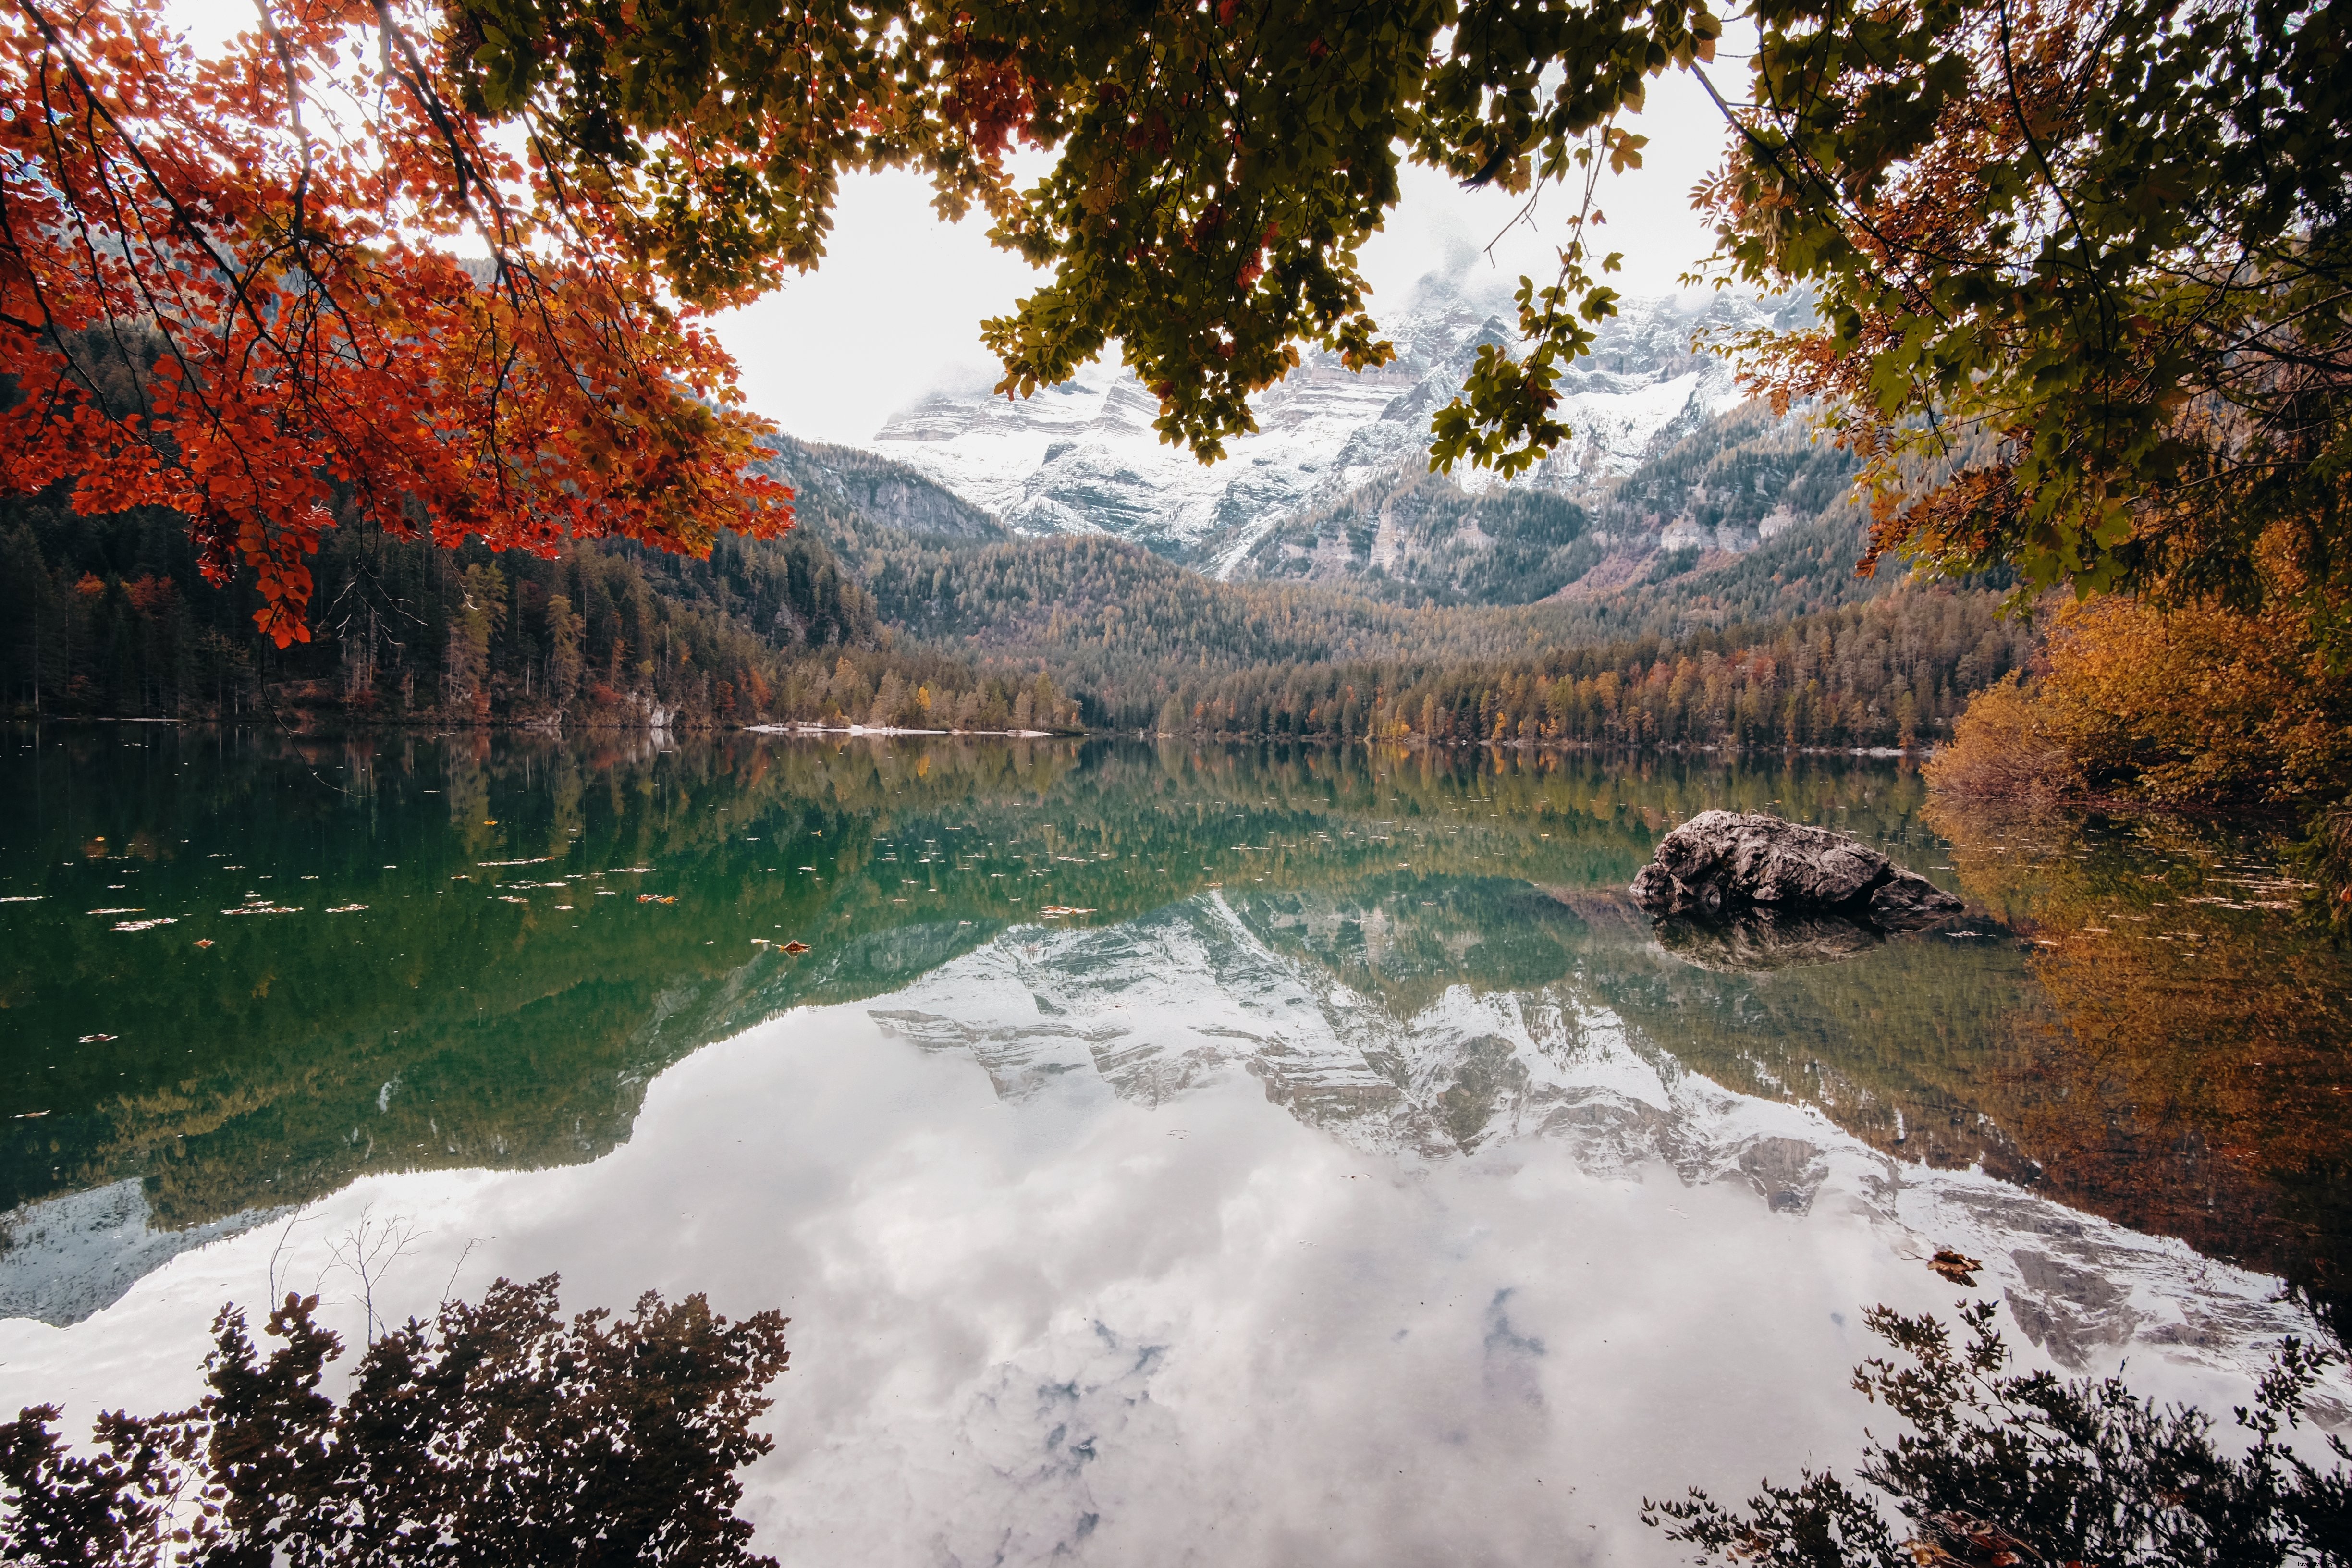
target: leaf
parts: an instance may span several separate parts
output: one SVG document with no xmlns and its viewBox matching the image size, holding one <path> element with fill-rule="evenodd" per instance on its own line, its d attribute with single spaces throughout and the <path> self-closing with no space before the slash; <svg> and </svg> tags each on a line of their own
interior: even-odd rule
<svg viewBox="0 0 2352 1568">
<path fill-rule="evenodd" d="M 1950 1248 L 1938 1248 L 1927 1264 L 1932 1270 L 1951 1282 L 1965 1288 L 1974 1288 L 1975 1275 L 1984 1265 Z"/>
</svg>

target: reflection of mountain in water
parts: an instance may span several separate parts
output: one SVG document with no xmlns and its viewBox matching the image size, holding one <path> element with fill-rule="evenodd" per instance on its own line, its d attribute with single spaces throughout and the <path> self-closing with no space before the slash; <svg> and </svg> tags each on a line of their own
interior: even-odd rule
<svg viewBox="0 0 2352 1568">
<path fill-rule="evenodd" d="M 180 1254 L 269 1221 L 277 1211 L 250 1211 L 203 1225 L 173 1230 L 154 1226 L 142 1183 L 131 1179 L 24 1206 L 0 1218 L 7 1250 L 0 1256 L 0 1319 L 29 1316 L 59 1327 L 80 1321 L 119 1300 L 137 1280 Z"/>
<path fill-rule="evenodd" d="M 1656 1036 L 1605 1000 L 1608 988 L 1579 966 L 1534 985 L 1486 988 L 1459 982 L 1427 990 L 1400 1008 L 1280 940 L 1360 952 L 1375 965 L 1440 932 L 1401 928 L 1377 906 L 1255 909 L 1213 893 L 1106 931 L 1016 932 L 951 962 L 870 1011 L 877 1023 L 929 1050 L 969 1053 L 1008 1099 L 1090 1079 L 1124 1097 L 1159 1103 L 1219 1074 L 1246 1072 L 1298 1118 L 1367 1150 L 1412 1158 L 1481 1157 L 1508 1169 L 1526 1142 L 1566 1147 L 1587 1173 L 1630 1178 L 1662 1162 L 1685 1184 L 1733 1183 L 1751 1188 L 1769 1211 L 1797 1216 L 1828 1204 L 1862 1210 L 1925 1258 L 1937 1246 L 1955 1246 L 1985 1261 L 1984 1289 L 2001 1292 L 2027 1334 L 2063 1364 L 2083 1366 L 2095 1348 L 2137 1343 L 2242 1363 L 2280 1334 L 2310 1332 L 2308 1315 L 2276 1299 L 2267 1278 L 2205 1263 L 2184 1247 L 2084 1215 L 1976 1171 L 1939 1171 L 1892 1158 L 1843 1130 L 1819 1109 L 1736 1093 L 1680 1064 Z"/>
<path fill-rule="evenodd" d="M 168 731 L 133 748 L 102 733 L 0 760 L 0 808 L 20 829 L 0 840 L 0 877 L 34 901 L 0 905 L 0 1003 L 22 1047 L 0 1057 L 0 1211 L 139 1177 L 155 1226 L 174 1231 L 323 1194 L 370 1171 L 562 1164 L 593 1159 L 626 1140 L 646 1081 L 686 1053 L 789 1007 L 880 995 L 1057 901 L 1116 921 L 1219 883 L 1245 859 L 1257 886 L 1321 888 L 1392 878 L 1408 844 L 1418 880 L 1517 869 L 1547 880 L 1620 882 L 1648 856 L 1657 824 L 1720 799 L 1803 798 L 1815 812 L 1894 821 L 1917 805 L 1868 771 L 1818 766 L 1731 779 L 1684 764 L 1368 757 L 1364 753 L 980 743 L 814 745 L 738 738 L 660 751 L 476 736 L 437 745 L 412 736 L 215 746 L 214 738 Z M 84 910 L 129 902 L 178 923 L 130 934 Z M 263 890 L 296 912 L 244 920 L 223 912 Z M 795 958 L 751 939 L 811 944 Z"/>
<path fill-rule="evenodd" d="M 2072 846 L 2032 865 L 1998 841 L 1942 853 L 1919 827 L 1917 779 L 1879 765 L 1127 746 L 713 742 L 612 755 L 517 739 L 227 747 L 164 734 L 113 757 L 91 736 L 0 762 L 0 813 L 39 830 L 0 839 L 0 877 L 43 900 L 0 906 L 0 993 L 14 1047 L 0 1063 L 1 1307 L 70 1312 L 217 1226 L 320 1196 L 366 1173 L 584 1163 L 628 1140 L 648 1081 L 701 1046 L 799 1006 L 877 998 L 916 1036 L 976 1049 L 1006 1088 L 1076 1071 L 1150 1099 L 1239 1067 L 1321 1125 L 1425 1157 L 1549 1131 L 1709 1176 L 1738 1168 L 1784 1205 L 1806 1204 L 1811 1158 L 1675 1143 L 1652 1098 L 1603 1099 L 1546 1077 L 1541 1061 L 1594 1064 L 1598 1029 L 1670 1089 L 1693 1073 L 1733 1094 L 1811 1106 L 1878 1155 L 1990 1176 L 2288 1279 L 2326 1306 L 2342 1300 L 2348 1217 L 2340 1076 L 2342 963 L 2230 923 L 2274 921 L 2229 889 L 2179 884 L 2194 856 Z M 1874 940 L 1833 962 L 1758 965 L 1780 947 L 1694 947 L 1620 896 L 1666 824 L 1718 805 L 1841 826 L 1923 871 L 1957 859 L 1970 892 L 2015 923 Z M 1143 1028 L 1137 998 L 1106 992 L 1076 962 L 1124 973 L 1146 942 L 1175 943 L 1164 969 L 1192 977 L 1180 1029 Z M 1033 948 L 1058 955 L 1024 993 L 1030 1011 L 941 1005 L 947 978 Z M 181 924 L 130 934 L 82 911 L 131 902 L 181 915 Z M 307 912 L 249 921 L 218 911 L 263 889 Z M 1042 907 L 1090 909 L 1091 931 L 1040 928 Z M 27 1244 L 35 1234 L 85 1237 L 68 1255 Z"/>
</svg>

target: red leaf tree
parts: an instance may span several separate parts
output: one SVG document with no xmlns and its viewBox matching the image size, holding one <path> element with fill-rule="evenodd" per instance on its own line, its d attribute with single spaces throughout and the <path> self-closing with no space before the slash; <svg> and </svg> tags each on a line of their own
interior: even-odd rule
<svg viewBox="0 0 2352 1568">
<path fill-rule="evenodd" d="M 770 427 L 740 409 L 731 365 L 694 306 L 667 298 L 609 204 L 550 174 L 526 124 L 489 125 L 446 88 L 425 18 L 381 0 L 263 0 L 258 26 L 205 59 L 166 25 L 157 0 L 0 3 L 0 495 L 64 488 L 84 515 L 155 505 L 185 516 L 207 577 L 223 584 L 247 569 L 265 603 L 255 619 L 279 647 L 307 638 L 308 557 L 326 528 L 366 522 L 396 536 L 552 553 L 568 539 L 625 537 L 663 550 L 703 553 L 724 528 L 768 538 L 791 527 L 790 490 L 747 471 Z"/>
</svg>

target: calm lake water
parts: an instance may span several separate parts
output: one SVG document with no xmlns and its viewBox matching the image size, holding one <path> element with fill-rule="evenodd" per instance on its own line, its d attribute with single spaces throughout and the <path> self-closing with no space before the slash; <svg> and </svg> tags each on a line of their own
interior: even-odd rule
<svg viewBox="0 0 2352 1568">
<path fill-rule="evenodd" d="M 1940 1310 L 1990 1296 L 2027 1361 L 2104 1372 L 2227 1412 L 2279 1336 L 2328 1331 L 2352 1300 L 2352 974 L 2290 927 L 2291 893 L 2259 839 L 2141 825 L 1939 818 L 1911 770 L 1884 762 L 1397 756 L 1094 743 L 377 736 L 332 741 L 131 724 L 0 733 L 0 1404 L 154 1409 L 192 1399 L 215 1310 L 316 1289 L 347 1335 L 508 1277 L 562 1271 L 567 1308 L 702 1290 L 726 1313 L 784 1307 L 794 1349 L 745 1506 L 785 1563 L 1478 1563 L 1676 1560 L 1639 1501 L 1850 1460 L 1873 1412 L 1846 1384 L 1873 1303 Z M 1968 898 L 1968 919 L 1923 935 L 1655 925 L 1621 894 L 1664 830 L 1708 806 L 1765 809 L 1853 833 Z M 1974 1292 L 1926 1267 L 1945 1246 L 1983 1261 Z M 2318 1415 L 2352 1420 L 2340 1372 Z"/>
</svg>

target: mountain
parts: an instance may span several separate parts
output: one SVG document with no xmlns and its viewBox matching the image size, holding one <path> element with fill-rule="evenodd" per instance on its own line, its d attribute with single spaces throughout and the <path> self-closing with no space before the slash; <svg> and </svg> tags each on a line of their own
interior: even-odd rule
<svg viewBox="0 0 2352 1568">
<path fill-rule="evenodd" d="M 793 486 L 795 518 L 803 537 L 818 536 L 835 545 L 855 546 L 898 539 L 964 544 L 999 542 L 1013 536 L 992 513 L 908 466 L 862 450 L 779 436 L 772 438 L 776 456 L 757 466 L 760 472 Z"/>
<path fill-rule="evenodd" d="M 1215 576 L 1286 576 L 1290 560 L 1323 560 L 1339 582 L 1392 575 L 1426 531 L 1382 500 L 1405 490 L 1464 515 L 1507 498 L 1543 536 L 1558 536 L 1610 486 L 1745 403 L 1727 362 L 1706 348 L 1790 316 L 1743 296 L 1630 300 L 1603 330 L 1596 350 L 1565 375 L 1560 408 L 1577 437 L 1518 483 L 1503 485 L 1480 471 L 1429 479 L 1429 415 L 1453 398 L 1483 345 L 1511 345 L 1513 327 L 1455 284 L 1432 278 L 1389 326 L 1396 360 L 1359 374 L 1320 352 L 1256 400 L 1257 431 L 1229 442 L 1225 461 L 1204 467 L 1152 431 L 1158 403 L 1130 372 L 1102 364 L 1028 400 L 939 394 L 890 419 L 869 446 L 994 516 L 1014 533 L 1112 533 Z M 1318 547 L 1324 525 L 1365 536 L 1342 557 Z M 1450 596 L 1512 603 L 1490 592 Z"/>
<path fill-rule="evenodd" d="M 317 556 L 313 639 L 280 653 L 251 646 L 252 590 L 205 583 L 181 521 L 160 512 L 88 520 L 48 497 L 0 501 L 0 698 L 17 711 L 234 718 L 265 710 L 300 727 L 387 721 L 675 729 L 793 720 L 998 728 L 1038 723 L 1344 736 L 1494 737 L 1499 715 L 1516 736 L 1870 745 L 1940 733 L 1968 694 L 2018 662 L 2012 638 L 1986 639 L 1991 594 L 1902 609 L 1901 661 L 1879 658 L 1882 626 L 1849 617 L 1898 578 L 1856 579 L 1863 529 L 1848 457 L 1741 395 L 1724 360 L 1702 345 L 1791 318 L 1739 297 L 1631 302 L 1567 376 L 1565 410 L 1579 436 L 1518 481 L 1427 471 L 1426 421 L 1505 325 L 1454 288 L 1430 283 L 1396 325 L 1399 361 L 1359 376 L 1319 356 L 1259 402 L 1263 428 L 1211 468 L 1156 442 L 1149 398 L 1123 373 L 1102 372 L 1026 401 L 933 398 L 863 449 L 778 437 L 766 470 L 793 486 L 801 526 L 778 542 L 723 537 L 701 562 L 611 542 L 576 545 L 548 561 L 336 530 Z M 1589 651 L 1612 670 L 1611 693 L 1643 689 L 1641 725 L 1595 685 L 1591 734 L 1568 715 L 1559 680 L 1598 681 Z M 1710 663 L 1763 653 L 1718 680 Z"/>
<path fill-rule="evenodd" d="M 1668 612 L 1732 607 L 1738 616 L 1780 617 L 1827 609 L 1868 594 L 1852 576 L 1865 519 L 1851 496 L 1852 456 L 1813 437 L 1801 416 L 1778 418 L 1752 399 L 1696 420 L 1679 419 L 1660 429 L 1639 461 L 1564 478 L 1549 464 L 1535 484 L 1492 485 L 1474 494 L 1453 479 L 1411 464 L 1328 503 L 1280 520 L 1229 565 L 1230 578 L 1320 583 L 1408 605 L 1506 605 L 1616 600 Z"/>
</svg>

